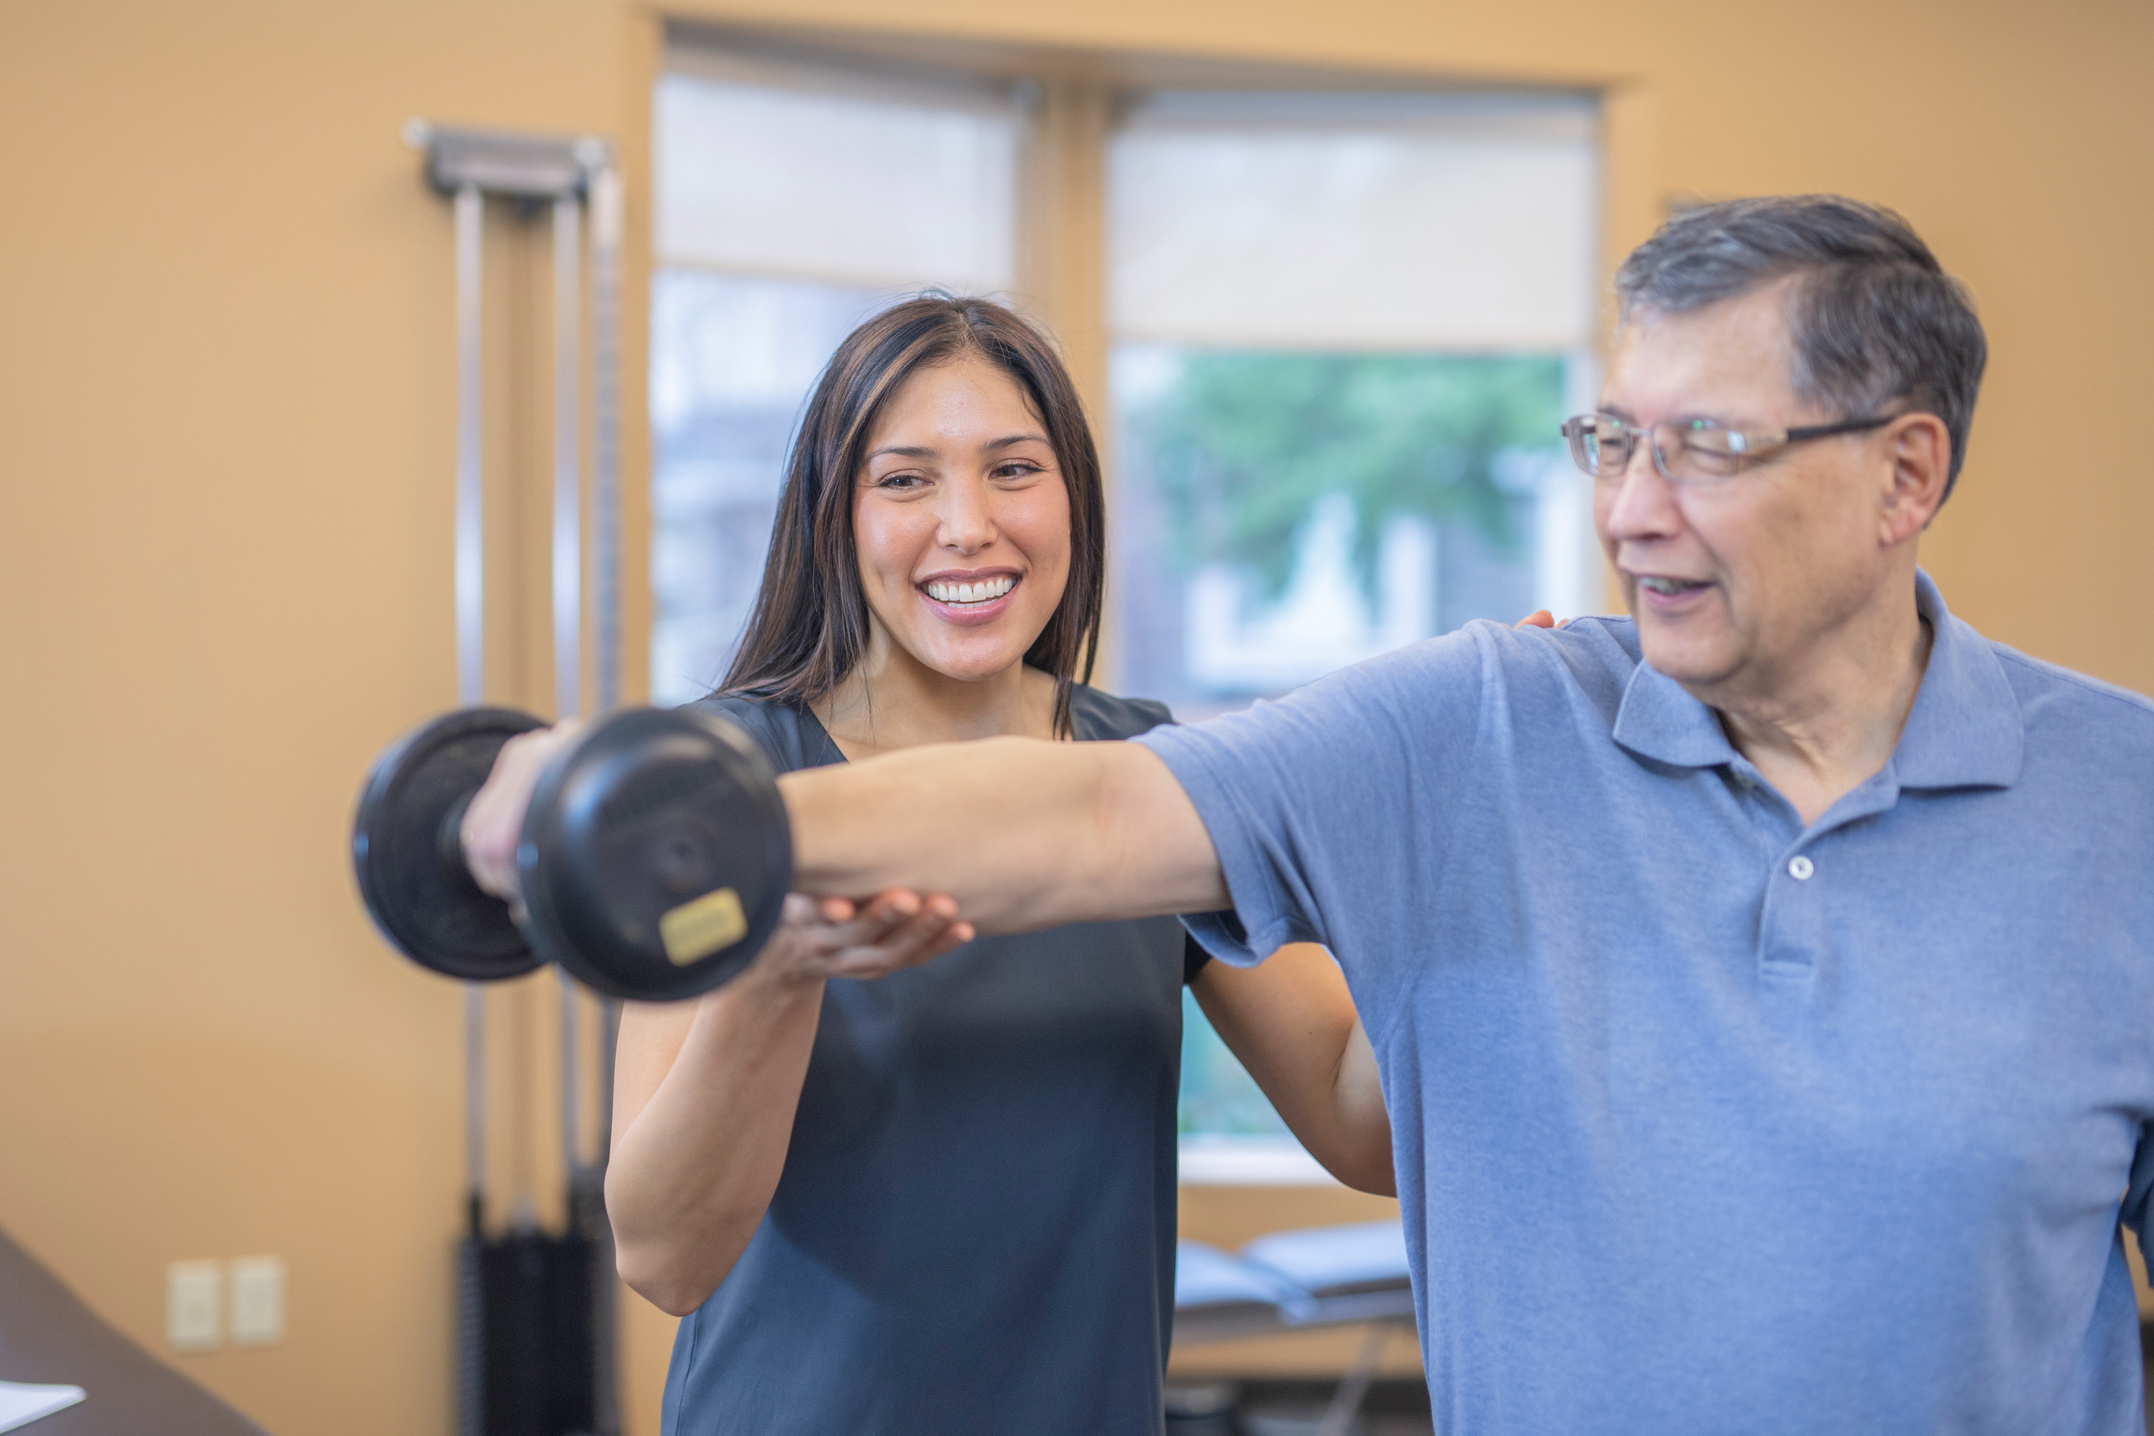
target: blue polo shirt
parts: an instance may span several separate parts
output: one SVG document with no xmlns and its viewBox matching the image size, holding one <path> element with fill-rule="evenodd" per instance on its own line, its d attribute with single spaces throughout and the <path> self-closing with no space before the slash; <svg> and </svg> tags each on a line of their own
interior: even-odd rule
<svg viewBox="0 0 2154 1436">
<path fill-rule="evenodd" d="M 1587 618 L 1553 633 L 1480 624 L 1355 667 L 1248 713 L 1143 736 L 1187 789 L 1216 845 L 1235 909 L 1189 922 L 1215 956 L 1243 965 L 1291 940 L 1325 943 L 1342 963 L 1375 1050 L 1391 1119 L 1424 1354 L 1439 1432 L 1490 1433 L 2141 1432 L 2141 1349 L 2119 1223 L 2142 1229 L 2154 1168 L 2154 703 L 1993 644 L 1950 615 L 1926 575 L 1916 596 L 1936 635 L 1916 703 L 1890 763 L 1809 826 L 1728 742 L 1713 711 L 1643 663 L 1631 621 Z"/>
</svg>

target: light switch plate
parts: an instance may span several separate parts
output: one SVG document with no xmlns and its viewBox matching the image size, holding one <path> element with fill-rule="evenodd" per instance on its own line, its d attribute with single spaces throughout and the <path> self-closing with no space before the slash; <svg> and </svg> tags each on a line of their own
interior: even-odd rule
<svg viewBox="0 0 2154 1436">
<path fill-rule="evenodd" d="M 229 1263 L 231 1290 L 231 1338 L 235 1346 L 263 1346 L 280 1342 L 284 1334 L 284 1305 L 285 1267 L 281 1258 L 273 1256 L 235 1258 Z"/>
<path fill-rule="evenodd" d="M 167 1341 L 174 1352 L 198 1352 L 216 1349 L 222 1343 L 222 1264 L 213 1260 L 192 1260 L 170 1263 L 167 1270 Z"/>
</svg>

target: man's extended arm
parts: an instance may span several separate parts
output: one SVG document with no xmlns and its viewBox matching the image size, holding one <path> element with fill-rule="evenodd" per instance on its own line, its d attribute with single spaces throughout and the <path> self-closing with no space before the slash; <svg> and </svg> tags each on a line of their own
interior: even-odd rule
<svg viewBox="0 0 2154 1436">
<path fill-rule="evenodd" d="M 1021 932 L 1072 922 L 1219 910 L 1229 905 L 1215 850 L 1193 805 L 1161 758 L 1135 744 L 998 738 L 915 748 L 878 758 L 784 774 L 778 781 L 793 827 L 796 891 L 858 898 L 901 888 L 956 897 L 962 916 L 981 932 Z M 525 809 L 541 771 L 576 734 L 575 724 L 565 724 L 510 739 L 461 823 L 465 857 L 483 889 L 508 899 L 516 896 L 516 850 Z"/>
<path fill-rule="evenodd" d="M 1053 743 L 1021 738 L 998 738 L 916 748 L 855 764 L 835 765 L 785 774 L 779 784 L 793 825 L 796 890 L 819 895 L 856 896 L 898 888 L 951 895 L 965 918 L 982 932 L 1025 932 L 1069 923 L 1220 910 L 1230 905 L 1215 849 L 1196 810 L 1164 762 L 1145 747 L 1123 743 Z"/>
</svg>

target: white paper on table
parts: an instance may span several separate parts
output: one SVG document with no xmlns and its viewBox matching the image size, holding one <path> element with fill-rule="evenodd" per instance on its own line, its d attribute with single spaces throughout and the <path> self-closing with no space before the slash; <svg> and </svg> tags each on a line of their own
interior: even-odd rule
<svg viewBox="0 0 2154 1436">
<path fill-rule="evenodd" d="M 82 1387 L 63 1385 L 32 1385 L 0 1381 L 0 1433 L 15 1430 L 85 1400 L 85 1393 Z"/>
</svg>

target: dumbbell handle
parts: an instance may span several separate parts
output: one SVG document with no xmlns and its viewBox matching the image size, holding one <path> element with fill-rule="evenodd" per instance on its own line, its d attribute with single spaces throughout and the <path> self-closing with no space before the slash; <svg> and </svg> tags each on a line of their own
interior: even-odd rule
<svg viewBox="0 0 2154 1436">
<path fill-rule="evenodd" d="M 437 851 L 444 868 L 455 880 L 468 885 L 475 891 L 484 892 L 469 865 L 462 838 L 463 822 L 476 791 L 452 804 L 442 819 L 436 838 Z"/>
</svg>

